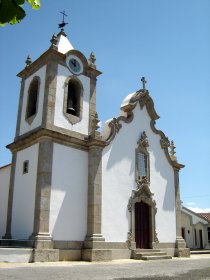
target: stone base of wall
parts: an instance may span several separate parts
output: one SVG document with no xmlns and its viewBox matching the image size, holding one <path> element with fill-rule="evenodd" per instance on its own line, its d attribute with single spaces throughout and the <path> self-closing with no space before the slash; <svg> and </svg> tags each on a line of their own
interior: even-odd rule
<svg viewBox="0 0 210 280">
<path fill-rule="evenodd" d="M 34 249 L 33 251 L 33 255 L 32 262 L 55 262 L 59 261 L 59 250 L 57 249 Z"/>
<path fill-rule="evenodd" d="M 121 259 L 131 259 L 131 255 L 132 251 L 128 249 L 112 249 L 112 260 Z"/>
<path fill-rule="evenodd" d="M 112 250 L 106 249 L 83 249 L 82 252 L 82 260 L 85 261 L 89 261 L 91 262 L 96 261 L 94 262 L 103 261 L 111 261 L 112 259 Z"/>
<path fill-rule="evenodd" d="M 109 261 L 119 259 L 130 259 L 131 257 L 132 250 L 128 248 L 128 244 L 125 242 L 106 242 L 96 241 L 92 242 L 88 241 L 83 242 L 81 241 L 55 241 L 49 242 L 48 240 L 43 241 L 38 244 L 31 243 L 30 240 L 20 241 L 10 240 L 10 243 L 7 244 L 10 250 L 18 244 L 21 247 L 28 245 L 28 248 L 30 248 L 31 255 L 26 262 L 46 262 L 69 261 L 89 261 L 93 262 L 102 261 Z M 190 257 L 190 250 L 185 247 L 185 242 L 183 242 L 183 239 L 179 239 L 176 243 L 158 243 L 157 248 L 164 252 L 169 256 L 184 257 Z M 5 257 L 5 261 L 12 262 L 13 258 L 14 252 L 8 251 Z M 18 251 L 17 254 L 16 259 L 21 256 L 21 255 Z M 36 247 L 34 245 L 40 245 Z M 52 246 L 54 248 L 48 248 Z M 0 245 L 5 245 L 4 243 Z"/>
<path fill-rule="evenodd" d="M 186 248 L 186 244 L 184 239 L 181 237 L 177 237 L 176 242 L 175 256 L 178 257 L 190 257 L 190 249 Z"/>
<path fill-rule="evenodd" d="M 59 252 L 59 261 L 81 261 L 82 259 L 82 252 L 81 250 L 67 249 L 60 249 Z"/>
<path fill-rule="evenodd" d="M 181 249 L 176 249 L 175 256 L 183 258 L 190 258 L 190 249 L 188 248 L 183 248 Z"/>
</svg>

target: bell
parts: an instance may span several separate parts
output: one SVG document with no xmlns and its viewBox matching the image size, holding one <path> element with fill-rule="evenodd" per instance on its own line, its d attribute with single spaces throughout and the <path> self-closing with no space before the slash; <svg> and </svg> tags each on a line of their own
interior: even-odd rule
<svg viewBox="0 0 210 280">
<path fill-rule="evenodd" d="M 70 114 L 75 115 L 76 112 L 74 108 L 72 107 L 68 107 L 67 109 L 67 113 Z"/>
<path fill-rule="evenodd" d="M 73 105 L 73 101 L 70 99 L 68 103 L 67 109 L 67 113 L 70 114 L 75 115 L 76 112 Z"/>
</svg>

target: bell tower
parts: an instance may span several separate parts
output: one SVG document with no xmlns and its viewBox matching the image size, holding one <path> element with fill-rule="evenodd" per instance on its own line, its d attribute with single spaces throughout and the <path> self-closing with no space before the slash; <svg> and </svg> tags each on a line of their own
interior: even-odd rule
<svg viewBox="0 0 210 280">
<path fill-rule="evenodd" d="M 96 112 L 95 104 L 96 96 L 96 77 L 102 73 L 96 69 L 95 62 L 95 58 L 92 52 L 88 61 L 80 51 L 74 49 L 68 39 L 64 31 L 62 30 L 58 35 L 53 35 L 50 48 L 32 63 L 29 56 L 26 61 L 26 67 L 17 75 L 22 79 L 21 84 L 21 90 L 17 124 L 16 139 L 35 130 L 46 128 L 55 131 L 61 131 L 65 134 L 72 132 L 83 134 L 87 136 L 91 133 L 91 123 L 95 116 Z"/>
<path fill-rule="evenodd" d="M 66 242 L 73 240 L 84 241 L 87 235 L 90 239 L 93 234 L 101 238 L 101 225 L 96 231 L 94 230 L 95 218 L 91 218 L 95 208 L 89 198 L 89 192 L 94 193 L 96 182 L 90 178 L 98 177 L 97 188 L 101 187 L 101 153 L 103 144 L 99 134 L 96 130 L 99 122 L 96 111 L 96 81 L 101 72 L 96 69 L 94 54 L 92 52 L 88 60 L 80 51 L 73 48 L 65 33 L 62 24 L 60 33 L 52 35 L 51 46 L 39 58 L 32 62 L 29 56 L 26 61 L 26 66 L 18 75 L 21 79 L 21 84 L 15 141 L 7 146 L 12 152 L 12 165 L 9 194 L 7 224 L 5 239 L 13 239 L 30 240 L 34 248 L 34 261 L 45 261 L 47 256 L 51 255 L 51 260 L 57 260 L 59 246 L 55 247 L 55 240 Z M 98 164 L 93 160 L 98 156 Z M 96 168 L 91 167 L 91 161 Z M 96 152 L 92 153 L 95 148 Z"/>
</svg>

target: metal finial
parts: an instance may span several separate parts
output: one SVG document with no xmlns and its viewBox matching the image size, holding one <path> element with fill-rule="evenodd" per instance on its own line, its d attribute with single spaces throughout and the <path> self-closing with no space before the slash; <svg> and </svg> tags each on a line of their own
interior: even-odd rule
<svg viewBox="0 0 210 280">
<path fill-rule="evenodd" d="M 141 81 L 143 85 L 143 90 L 146 90 L 146 84 L 147 82 L 144 76 L 143 78 L 142 76 Z"/>
<path fill-rule="evenodd" d="M 169 151 L 172 162 L 173 161 L 177 161 L 177 159 L 175 155 L 176 154 L 175 149 L 176 148 L 173 141 L 172 140 L 169 147 L 170 149 L 170 153 Z"/>
<path fill-rule="evenodd" d="M 30 56 L 28 54 L 26 61 L 25 60 L 26 66 L 27 68 L 32 62 Z"/>
<path fill-rule="evenodd" d="M 63 12 L 59 12 L 63 15 L 62 21 L 59 25 L 58 23 L 59 28 L 61 28 L 61 31 L 64 31 L 65 24 L 66 26 L 68 23 L 64 21 L 64 17 L 68 15 L 64 12 L 66 11 L 61 11 Z"/>
<path fill-rule="evenodd" d="M 94 69 L 96 67 L 95 64 L 96 59 L 94 54 L 92 51 L 89 58 L 89 65 L 93 67 Z"/>
</svg>

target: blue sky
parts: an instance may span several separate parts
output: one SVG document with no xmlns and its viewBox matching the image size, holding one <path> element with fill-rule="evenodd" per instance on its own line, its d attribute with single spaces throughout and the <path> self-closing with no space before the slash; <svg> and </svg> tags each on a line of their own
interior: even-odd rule
<svg viewBox="0 0 210 280">
<path fill-rule="evenodd" d="M 210 211 L 210 185 L 209 181 L 210 135 L 210 93 L 210 0 L 109 0 L 105 1 L 95 0 L 84 1 L 80 0 L 74 1 L 70 0 L 46 1 L 41 0 L 42 8 L 37 12 L 30 9 L 29 5 L 25 5 L 27 16 L 21 23 L 15 26 L 8 25 L 0 30 L 1 51 L 0 56 L 0 79 L 1 83 L 0 98 L 0 166 L 7 164 L 11 161 L 11 153 L 4 147 L 13 141 L 15 130 L 20 84 L 20 80 L 15 75 L 25 67 L 25 61 L 28 53 L 34 61 L 49 47 L 52 34 L 58 32 L 58 24 L 61 20 L 60 11 L 65 10 L 68 16 L 65 30 L 73 46 L 84 53 L 88 58 L 91 51 L 95 52 L 97 68 L 104 73 L 98 77 L 97 88 L 97 111 L 102 122 L 110 118 L 118 115 L 120 105 L 125 96 L 141 88 L 140 78 L 145 75 L 147 82 L 147 86 L 154 101 L 156 110 L 160 117 L 155 127 L 162 130 L 169 138 L 175 142 L 178 160 L 187 166 L 180 172 L 181 198 L 185 206 L 198 210 L 202 209 Z"/>
</svg>

